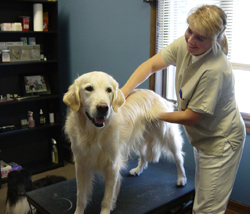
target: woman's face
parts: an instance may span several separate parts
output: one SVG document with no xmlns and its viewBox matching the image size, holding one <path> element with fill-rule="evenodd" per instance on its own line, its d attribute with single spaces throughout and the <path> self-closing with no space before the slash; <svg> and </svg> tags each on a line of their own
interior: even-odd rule
<svg viewBox="0 0 250 214">
<path fill-rule="evenodd" d="M 198 56 L 204 53 L 210 48 L 212 47 L 212 39 L 202 35 L 195 31 L 195 29 L 190 24 L 185 33 L 185 37 L 187 45 L 187 49 L 189 53 L 195 56 Z"/>
</svg>

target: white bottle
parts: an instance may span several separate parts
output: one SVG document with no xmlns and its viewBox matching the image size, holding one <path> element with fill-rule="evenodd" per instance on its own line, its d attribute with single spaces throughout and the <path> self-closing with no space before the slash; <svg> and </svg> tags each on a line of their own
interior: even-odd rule
<svg viewBox="0 0 250 214">
<path fill-rule="evenodd" d="M 33 112 L 32 111 L 28 111 L 28 126 L 31 127 L 35 127 L 35 120 L 33 118 Z"/>
<path fill-rule="evenodd" d="M 53 137 L 51 140 L 52 140 L 52 162 L 56 164 L 58 164 L 58 151 L 56 145 L 56 141 Z"/>
<path fill-rule="evenodd" d="M 55 121 L 54 118 L 54 113 L 49 113 L 49 120 L 52 125 Z"/>
</svg>

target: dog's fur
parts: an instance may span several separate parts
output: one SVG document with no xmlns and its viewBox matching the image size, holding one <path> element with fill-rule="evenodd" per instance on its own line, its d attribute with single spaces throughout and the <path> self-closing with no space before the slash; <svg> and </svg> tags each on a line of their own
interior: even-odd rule
<svg viewBox="0 0 250 214">
<path fill-rule="evenodd" d="M 120 170 L 125 167 L 125 164 L 131 151 L 135 151 L 140 157 L 138 166 L 130 171 L 130 175 L 140 175 L 147 166 L 148 162 L 158 162 L 160 157 L 163 155 L 168 157 L 172 155 L 176 163 L 178 171 L 177 185 L 182 186 L 186 185 L 186 180 L 185 171 L 183 166 L 182 139 L 180 131 L 177 125 L 164 122 L 158 119 L 160 112 L 174 111 L 172 105 L 160 96 L 149 90 L 134 90 L 128 97 L 125 102 L 124 96 L 118 87 L 118 83 L 109 75 L 103 72 L 96 72 L 85 73 L 76 79 L 64 96 L 63 100 L 70 108 L 67 115 L 65 127 L 65 133 L 70 139 L 75 162 L 77 187 L 77 206 L 75 214 L 82 214 L 88 203 L 91 197 L 92 189 L 92 181 L 94 172 L 101 172 L 105 181 L 105 191 L 101 209 L 101 214 L 107 214 L 114 209 L 120 186 L 121 179 Z"/>
<path fill-rule="evenodd" d="M 31 172 L 25 169 L 23 169 L 19 171 L 13 171 L 8 174 L 8 188 L 7 192 L 6 209 L 6 214 L 27 214 L 32 213 L 31 209 L 32 209 L 29 205 L 28 200 L 27 202 L 26 192 L 36 189 L 32 182 L 31 177 Z"/>
<path fill-rule="evenodd" d="M 57 183 L 66 180 L 66 178 L 61 176 L 53 176 L 55 175 L 45 177 L 33 182 L 32 183 L 31 175 L 30 171 L 26 169 L 24 169 L 17 171 L 13 171 L 8 174 L 8 188 L 7 192 L 6 209 L 6 214 L 34 214 L 36 213 L 36 209 L 29 204 L 27 200 L 26 193 L 27 192 Z"/>
</svg>

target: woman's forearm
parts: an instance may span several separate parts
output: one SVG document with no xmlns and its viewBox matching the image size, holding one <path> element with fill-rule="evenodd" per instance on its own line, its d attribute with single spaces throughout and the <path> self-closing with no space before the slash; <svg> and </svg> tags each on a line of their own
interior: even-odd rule
<svg viewBox="0 0 250 214">
<path fill-rule="evenodd" d="M 125 97 L 127 97 L 134 88 L 135 88 L 146 80 L 152 73 L 151 68 L 148 63 L 147 61 L 143 63 L 134 71 L 134 72 L 130 77 L 123 87 L 121 89 Z"/>
<path fill-rule="evenodd" d="M 193 126 L 197 124 L 201 119 L 203 115 L 203 114 L 196 112 L 192 111 L 192 110 L 187 108 L 185 111 L 166 112 L 164 112 L 159 115 L 159 119 L 163 120 L 167 122 L 173 123 L 177 123 L 182 125 Z"/>
<path fill-rule="evenodd" d="M 167 67 L 166 63 L 163 60 L 160 52 L 154 56 L 140 65 L 134 72 L 130 77 L 126 83 L 121 89 L 125 97 L 127 97 L 133 89 L 140 85 L 142 83 L 153 73 Z"/>
</svg>

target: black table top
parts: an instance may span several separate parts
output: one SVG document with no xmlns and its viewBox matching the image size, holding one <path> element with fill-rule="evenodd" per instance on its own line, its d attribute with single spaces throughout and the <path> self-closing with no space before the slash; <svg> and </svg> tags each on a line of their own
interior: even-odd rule
<svg viewBox="0 0 250 214">
<path fill-rule="evenodd" d="M 183 187 L 176 187 L 177 177 L 177 169 L 174 163 L 170 163 L 162 159 L 159 163 L 150 163 L 147 169 L 138 177 L 133 177 L 129 176 L 129 170 L 137 165 L 136 159 L 128 162 L 128 170 L 124 170 L 122 173 L 123 177 L 120 192 L 117 201 L 115 210 L 110 213 L 115 214 L 126 214 L 155 213 L 165 213 L 170 210 L 193 197 L 194 193 L 194 171 L 186 168 L 186 172 L 188 183 Z M 37 208 L 41 213 L 50 214 L 73 214 L 76 207 L 76 181 L 75 178 L 53 185 L 29 192 L 27 194 L 29 202 Z M 100 213 L 102 199 L 104 192 L 104 183 L 99 176 L 95 176 L 94 189 L 91 203 L 90 203 L 83 214 L 91 214 Z"/>
</svg>

